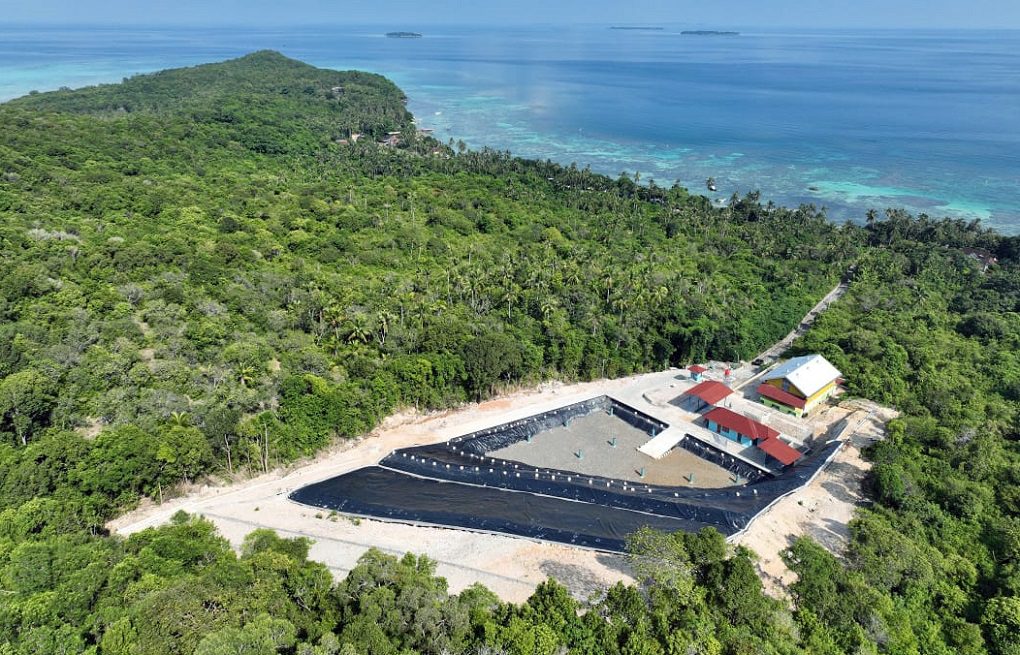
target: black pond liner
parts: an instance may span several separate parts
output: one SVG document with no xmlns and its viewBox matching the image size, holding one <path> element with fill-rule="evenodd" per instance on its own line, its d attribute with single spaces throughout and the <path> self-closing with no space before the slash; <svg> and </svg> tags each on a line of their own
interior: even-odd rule
<svg viewBox="0 0 1020 655">
<path fill-rule="evenodd" d="M 769 478 L 769 474 L 758 468 L 739 459 L 733 457 L 727 453 L 688 434 L 677 446 L 707 461 L 723 468 L 743 478 L 750 483 Z"/>
<path fill-rule="evenodd" d="M 449 442 L 394 451 L 376 465 L 296 490 L 289 498 L 305 505 L 401 522 L 441 525 L 529 537 L 611 551 L 622 551 L 626 534 L 646 525 L 662 530 L 695 530 L 711 526 L 728 536 L 740 530 L 773 501 L 805 484 L 838 448 L 839 442 L 829 442 L 777 476 L 764 475 L 754 468 L 688 436 L 679 445 L 750 480 L 744 485 L 720 489 L 656 486 L 525 465 L 519 462 L 490 457 L 486 454 L 594 411 L 609 411 L 633 424 L 640 423 L 650 434 L 666 428 L 664 424 L 618 402 L 602 397 L 453 439 Z"/>
<path fill-rule="evenodd" d="M 455 438 L 448 443 L 473 454 L 480 455 L 502 449 L 554 428 L 568 425 L 573 419 L 588 415 L 598 411 L 603 411 L 652 436 L 656 435 L 667 429 L 668 425 L 627 405 L 605 396 L 595 398 L 532 416 L 481 430 Z"/>
<path fill-rule="evenodd" d="M 704 526 L 697 522 L 640 513 L 526 493 L 517 493 L 494 488 L 483 488 L 414 477 L 378 467 L 369 467 L 300 489 L 290 497 L 297 502 L 340 512 L 414 524 L 428 524 L 507 534 L 616 552 L 624 551 L 626 536 L 644 526 L 664 531 L 695 531 Z"/>
</svg>

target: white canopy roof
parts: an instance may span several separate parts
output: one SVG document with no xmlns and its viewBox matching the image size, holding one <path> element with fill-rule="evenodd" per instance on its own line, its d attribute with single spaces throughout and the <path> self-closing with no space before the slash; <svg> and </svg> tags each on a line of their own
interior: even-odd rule
<svg viewBox="0 0 1020 655">
<path fill-rule="evenodd" d="M 810 397 L 843 375 L 839 372 L 830 362 L 820 355 L 814 354 L 790 359 L 764 376 L 763 381 L 785 378 L 801 392 L 806 397 Z"/>
</svg>

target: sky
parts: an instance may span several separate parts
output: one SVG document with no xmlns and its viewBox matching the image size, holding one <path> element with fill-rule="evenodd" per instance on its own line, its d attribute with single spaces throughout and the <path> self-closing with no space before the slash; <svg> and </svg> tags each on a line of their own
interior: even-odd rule
<svg viewBox="0 0 1020 655">
<path fill-rule="evenodd" d="M 589 0 L 150 0 L 0 0 L 4 22 L 97 25 L 142 25 L 193 26 L 248 25 L 257 26 L 359 24 L 392 25 L 395 30 L 438 24 L 501 25 L 591 23 L 622 24 L 673 24 L 716 27 L 765 27 L 851 28 L 874 27 L 933 29 L 950 28 L 987 28 L 1020 29 L 1020 0 L 854 0 L 847 2 L 823 0 Z"/>
</svg>

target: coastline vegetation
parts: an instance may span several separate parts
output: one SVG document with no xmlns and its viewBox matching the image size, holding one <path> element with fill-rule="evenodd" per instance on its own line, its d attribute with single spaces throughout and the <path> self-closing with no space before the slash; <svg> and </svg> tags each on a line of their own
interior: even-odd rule
<svg viewBox="0 0 1020 655">
<path fill-rule="evenodd" d="M 229 62 L 129 78 L 123 84 L 31 95 L 0 108 L 0 653 L 559 653 L 996 653 L 1020 653 L 1020 239 L 1003 237 L 971 223 L 891 213 L 864 225 L 834 225 L 813 207 L 786 209 L 735 196 L 725 209 L 683 189 L 445 144 L 418 135 L 399 88 L 378 75 L 321 70 L 263 51 Z M 522 606 L 502 604 L 480 586 L 451 597 L 428 559 L 371 554 L 343 581 L 307 557 L 308 543 L 257 531 L 236 555 L 208 522 L 187 516 L 124 540 L 107 535 L 103 526 L 115 513 L 207 475 L 252 475 L 314 453 L 336 440 L 360 436 L 398 407 L 441 408 L 540 380 L 609 377 L 708 359 L 745 360 L 783 335 L 845 274 L 851 289 L 794 347 L 823 354 L 845 372 L 852 392 L 902 409 L 888 439 L 875 447 L 870 489 L 876 503 L 858 514 L 847 555 L 837 559 L 806 537 L 791 545 L 787 560 L 798 576 L 789 605 L 765 596 L 750 551 L 730 551 L 717 533 L 634 536 L 634 562 L 642 583 L 581 604 L 551 581 Z M 999 258 L 987 271 L 962 248 L 979 249 Z M 393 131 L 403 135 L 398 149 L 376 144 Z"/>
</svg>

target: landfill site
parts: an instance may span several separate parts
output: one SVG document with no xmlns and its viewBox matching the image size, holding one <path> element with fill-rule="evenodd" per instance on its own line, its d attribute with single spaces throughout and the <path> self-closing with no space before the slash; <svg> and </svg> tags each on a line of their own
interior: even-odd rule
<svg viewBox="0 0 1020 655">
<path fill-rule="evenodd" d="M 391 416 L 370 435 L 352 442 L 342 442 L 312 460 L 246 480 L 197 485 L 161 504 L 147 501 L 107 524 L 112 532 L 126 536 L 169 521 L 179 510 L 205 517 L 238 549 L 251 531 L 268 527 L 282 536 L 309 538 L 311 557 L 324 563 L 337 577 L 347 574 L 369 548 L 399 556 L 411 552 L 429 557 L 454 593 L 481 582 L 507 602 L 524 602 L 546 578 L 555 578 L 582 600 L 614 583 L 634 581 L 627 560 L 618 553 L 629 529 L 642 523 L 668 529 L 692 529 L 715 524 L 732 544 L 752 549 L 767 590 L 780 598 L 793 578 L 780 555 L 796 536 L 807 534 L 835 554 L 844 549 L 855 508 L 866 502 L 861 483 L 872 465 L 862 453 L 882 437 L 896 411 L 862 399 L 845 399 L 837 390 L 811 407 L 787 396 L 779 380 L 773 390 L 763 388 L 762 378 L 781 367 L 780 357 L 822 311 L 847 289 L 841 283 L 815 306 L 796 329 L 752 361 L 732 367 L 719 362 L 616 379 L 567 384 L 556 382 L 514 391 L 484 402 L 425 415 L 412 409 Z M 709 412 L 739 414 L 763 431 L 751 445 L 718 423 L 708 423 Z M 507 440 L 464 442 L 522 422 L 528 429 Z M 650 420 L 636 425 L 621 419 L 613 407 L 627 407 Z M 556 413 L 573 406 L 583 407 L 564 423 Z M 769 456 L 759 445 L 795 463 L 788 467 Z M 690 392 L 708 382 L 715 384 L 700 398 Z M 553 417 L 540 431 L 530 418 Z M 357 476 L 373 479 L 365 489 L 358 489 Z M 345 503 L 344 485 L 358 492 Z M 511 487 L 526 482 L 537 486 L 523 491 Z M 447 470 L 462 479 L 446 479 Z"/>
<path fill-rule="evenodd" d="M 343 514 L 417 525 L 441 526 L 563 543 L 608 552 L 624 552 L 627 535 L 644 526 L 670 531 L 713 527 L 729 537 L 742 533 L 764 509 L 808 483 L 842 448 L 846 435 L 825 422 L 826 411 L 839 392 L 840 374 L 819 355 L 774 368 L 782 379 L 751 368 L 736 372 L 723 367 L 691 366 L 652 386 L 637 385 L 494 425 L 441 442 L 396 449 L 372 466 L 364 467 L 295 490 L 289 497 L 298 504 Z M 803 411 L 823 389 L 826 396 L 809 409 L 822 420 L 789 414 Z M 790 404 L 777 406 L 772 395 Z"/>
</svg>

